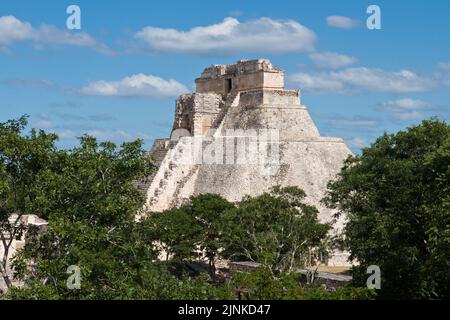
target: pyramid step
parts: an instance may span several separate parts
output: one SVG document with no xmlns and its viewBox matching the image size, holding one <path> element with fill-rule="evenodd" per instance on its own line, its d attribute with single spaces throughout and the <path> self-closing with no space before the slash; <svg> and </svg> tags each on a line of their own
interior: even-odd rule
<svg viewBox="0 0 450 320">
<path fill-rule="evenodd" d="M 136 188 L 144 193 L 147 193 L 147 191 L 150 187 L 156 175 L 156 174 L 168 153 L 172 149 L 177 145 L 178 141 L 172 141 L 168 139 L 159 139 L 154 142 L 151 150 L 146 154 L 156 168 L 155 169 L 156 171 L 149 175 L 133 181 L 133 184 Z M 164 179 L 167 179 L 171 175 L 170 171 L 166 171 L 164 174 Z M 175 169 L 175 164 L 172 163 L 172 165 L 169 164 L 169 170 Z M 161 191 L 155 190 L 155 194 Z M 161 185 L 161 181 L 159 184 Z"/>
</svg>

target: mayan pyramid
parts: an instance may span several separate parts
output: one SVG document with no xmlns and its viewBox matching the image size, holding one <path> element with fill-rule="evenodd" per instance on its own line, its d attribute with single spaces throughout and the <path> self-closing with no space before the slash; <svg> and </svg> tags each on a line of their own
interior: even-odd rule
<svg viewBox="0 0 450 320">
<path fill-rule="evenodd" d="M 191 196 L 203 193 L 217 193 L 231 201 L 237 201 L 246 195 L 255 196 L 267 191 L 274 185 L 298 186 L 306 192 L 308 202 L 320 210 L 319 218 L 323 221 L 331 221 L 333 214 L 332 210 L 324 207 L 320 202 L 324 195 L 328 181 L 334 178 L 341 168 L 345 159 L 352 153 L 341 138 L 322 137 L 301 100 L 299 90 L 285 90 L 284 85 L 284 71 L 273 66 L 268 60 L 259 60 L 241 61 L 228 65 L 214 65 L 204 70 L 200 78 L 196 79 L 196 92 L 179 96 L 176 102 L 175 117 L 171 137 L 164 139 L 157 139 L 149 153 L 159 168 L 154 174 L 139 181 L 137 185 L 147 196 L 145 212 L 158 212 L 180 204 Z M 331 264 L 344 264 L 345 259 L 335 256 Z M 334 226 L 338 232 L 343 222 L 339 220 Z"/>
</svg>

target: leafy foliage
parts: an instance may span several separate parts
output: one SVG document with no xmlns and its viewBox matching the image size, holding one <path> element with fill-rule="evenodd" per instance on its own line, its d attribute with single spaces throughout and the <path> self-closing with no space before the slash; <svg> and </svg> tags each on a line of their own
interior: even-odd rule
<svg viewBox="0 0 450 320">
<path fill-rule="evenodd" d="M 236 260 L 242 259 L 258 262 L 274 270 L 283 271 L 292 271 L 296 268 L 306 264 L 310 265 L 321 257 L 326 257 L 329 246 L 327 235 L 330 228 L 330 224 L 323 224 L 318 221 L 316 209 L 304 203 L 305 193 L 297 187 L 276 187 L 270 192 L 254 198 L 248 197 L 234 205 L 216 194 L 205 194 L 191 197 L 189 202 L 178 208 L 150 216 L 145 220 L 162 247 L 167 256 L 179 261 L 187 261 L 197 259 L 204 253 L 209 263 L 211 277 L 215 276 L 215 261 L 219 256 Z"/>
<path fill-rule="evenodd" d="M 156 235 L 155 240 L 159 240 L 167 259 L 171 254 L 175 260 L 187 260 L 199 258 L 204 255 L 208 261 L 211 277 L 215 277 L 215 261 L 218 256 L 222 245 L 221 241 L 222 223 L 223 216 L 227 210 L 234 208 L 234 205 L 218 195 L 214 194 L 204 194 L 191 197 L 189 202 L 179 208 L 168 210 L 162 213 L 151 215 L 147 218 L 145 223 L 150 227 L 150 232 Z"/>
<path fill-rule="evenodd" d="M 132 181 L 150 170 L 150 166 L 141 147 L 141 141 L 125 143 L 119 148 L 110 142 L 98 143 L 94 138 L 86 136 L 80 139 L 80 146 L 70 151 L 56 150 L 53 143 L 57 136 L 31 131 L 31 137 L 20 135 L 26 124 L 24 120 L 9 123 L 10 136 L 2 135 L 2 161 L 11 178 L 17 176 L 14 182 L 17 191 L 9 189 L 2 193 L 4 199 L 11 198 L 3 208 L 10 212 L 33 213 L 38 212 L 40 216 L 49 219 L 48 231 L 40 235 L 34 234 L 30 229 L 26 248 L 17 254 L 14 264 L 16 272 L 16 278 L 24 281 L 28 288 L 40 287 L 44 283 L 44 293 L 63 298 L 87 298 L 112 296 L 117 288 L 121 288 L 132 279 L 138 279 L 140 273 L 156 255 L 151 244 L 147 241 L 140 225 L 135 223 L 134 218 L 143 203 L 143 196 L 132 186 Z M 82 290 L 68 291 L 66 284 L 67 277 L 66 270 L 71 264 L 81 267 L 83 282 Z"/>
<path fill-rule="evenodd" d="M 224 217 L 223 228 L 223 236 L 224 256 L 236 260 L 248 260 L 261 263 L 273 270 L 284 271 L 292 271 L 297 267 L 311 265 L 322 257 L 322 259 L 326 257 L 329 246 L 327 235 L 331 225 L 318 222 L 317 209 L 304 203 L 305 193 L 297 187 L 274 187 L 272 191 L 253 198 L 247 197 L 237 204 L 236 208 L 228 211 Z"/>
<path fill-rule="evenodd" d="M 186 261 L 199 255 L 195 250 L 199 239 L 199 235 L 201 228 L 193 217 L 182 208 L 176 208 L 163 212 L 150 215 L 142 222 L 147 231 L 147 233 L 151 239 L 159 249 L 166 261 Z"/>
<path fill-rule="evenodd" d="M 347 215 L 349 221 L 345 228 L 346 242 L 353 258 L 360 262 L 360 267 L 355 269 L 355 277 L 362 284 L 366 267 L 370 265 L 379 265 L 382 273 L 382 296 L 388 298 L 450 298 L 450 218 L 450 126 L 443 122 L 433 119 L 421 122 L 422 124 L 394 134 L 383 134 L 371 147 L 364 149 L 361 156 L 349 157 L 337 180 L 329 184 L 330 191 L 325 201 L 330 207 L 338 209 L 340 213 Z"/>
<path fill-rule="evenodd" d="M 109 142 L 99 143 L 94 137 L 81 137 L 79 146 L 71 150 L 60 150 L 55 147 L 56 135 L 32 129 L 29 135 L 23 135 L 28 120 L 24 117 L 0 124 L 0 235 L 27 233 L 27 245 L 14 258 L 15 277 L 24 283 L 23 287 L 10 289 L 6 297 L 14 299 L 236 299 L 242 291 L 252 299 L 375 299 L 374 291 L 356 287 L 345 287 L 331 291 L 306 286 L 299 275 L 292 272 L 295 268 L 311 265 L 325 258 L 330 247 L 330 225 L 318 222 L 317 209 L 305 203 L 305 193 L 296 187 L 276 188 L 257 197 L 247 197 L 234 205 L 216 194 L 206 194 L 193 197 L 185 205 L 136 221 L 136 215 L 143 206 L 143 195 L 131 184 L 136 178 L 149 174 L 152 168 L 139 141 L 124 143 L 119 147 Z M 416 127 L 391 135 L 385 134 L 359 156 L 349 158 L 336 181 L 330 183 L 325 203 L 348 217 L 344 242 L 360 265 L 354 269 L 355 286 L 365 286 L 366 266 L 374 264 L 382 268 L 382 285 L 381 298 L 448 298 L 450 290 L 450 186 L 450 130 L 448 124 L 435 120 L 429 120 Z M 254 273 L 234 273 L 228 282 L 222 283 L 216 277 L 216 258 L 258 261 L 264 267 Z M 14 229 L 6 219 L 12 214 L 37 214 L 50 222 L 45 233 L 34 229 Z M 181 268 L 174 273 L 174 266 L 200 259 L 207 258 L 210 275 L 192 275 Z M 68 290 L 66 269 L 74 264 L 81 269 L 81 289 Z"/>
<path fill-rule="evenodd" d="M 27 125 L 27 117 L 23 116 L 17 120 L 11 120 L 4 123 L 0 123 L 0 244 L 3 248 L 4 254 L 0 262 L 0 274 L 8 287 L 12 285 L 11 273 L 8 270 L 8 258 L 12 242 L 16 237 L 20 237 L 26 231 L 26 227 L 21 222 L 21 217 L 26 214 L 31 214 L 35 212 L 35 205 L 38 197 L 40 185 L 38 176 L 51 164 L 51 156 L 56 150 L 54 143 L 57 137 L 53 134 L 48 134 L 41 130 L 40 131 L 32 130 L 30 136 L 22 136 L 21 133 Z M 13 214 L 17 215 L 12 224 L 8 218 Z"/>
<path fill-rule="evenodd" d="M 280 277 L 275 277 L 274 273 L 267 267 L 262 267 L 251 273 L 238 272 L 233 274 L 232 282 L 229 285 L 232 291 L 238 292 L 241 297 L 254 300 L 368 300 L 375 299 L 376 295 L 376 291 L 363 288 L 343 287 L 338 288 L 334 291 L 328 291 L 322 288 L 308 288 L 302 280 L 300 274 L 294 274 L 281 273 Z"/>
</svg>

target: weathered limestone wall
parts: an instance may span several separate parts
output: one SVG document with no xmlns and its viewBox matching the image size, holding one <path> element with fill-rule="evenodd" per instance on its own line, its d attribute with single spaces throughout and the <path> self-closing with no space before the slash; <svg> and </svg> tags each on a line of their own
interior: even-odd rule
<svg viewBox="0 0 450 320">
<path fill-rule="evenodd" d="M 319 218 L 323 221 L 332 221 L 334 212 L 321 204 L 328 182 L 333 179 L 340 170 L 344 161 L 351 152 L 342 140 L 338 138 L 322 137 L 310 116 L 306 107 L 301 104 L 299 90 L 284 90 L 284 72 L 276 68 L 267 60 L 241 61 L 232 65 L 218 65 L 205 69 L 200 78 L 196 80 L 197 88 L 196 93 L 179 96 L 177 103 L 173 129 L 186 129 L 190 133 L 171 142 L 174 146 L 168 151 L 148 189 L 146 210 L 153 212 L 162 211 L 180 204 L 191 196 L 206 193 L 217 193 L 231 201 L 240 201 L 245 195 L 256 196 L 268 191 L 274 185 L 289 186 L 299 186 L 307 193 L 307 202 L 319 209 Z M 276 140 L 266 141 L 277 154 L 276 161 L 262 164 L 249 157 L 247 161 L 228 161 L 227 155 L 222 153 L 228 149 L 228 141 L 240 139 L 250 131 L 259 132 L 272 128 L 277 134 Z M 347 253 L 336 252 L 329 265 L 347 265 Z M 343 217 L 335 225 L 335 232 L 340 232 L 344 222 Z M 215 132 L 207 132 L 211 127 Z"/>
<path fill-rule="evenodd" d="M 300 107 L 300 101 L 299 94 L 298 90 L 287 90 L 261 89 L 253 90 L 240 92 L 240 104 L 245 107 L 263 107 L 270 108 L 285 107 L 289 107 L 293 108 Z"/>
<path fill-rule="evenodd" d="M 196 92 L 202 93 L 213 92 L 220 94 L 225 95 L 231 91 L 241 91 L 268 88 L 267 89 L 284 89 L 284 71 L 280 69 L 275 68 L 268 60 L 260 60 L 240 61 L 236 64 L 232 65 L 216 65 L 210 68 L 205 69 L 200 78 L 196 79 Z"/>
<path fill-rule="evenodd" d="M 229 109 L 223 120 L 221 130 L 224 135 L 226 129 L 278 129 L 280 133 L 280 137 L 290 138 L 301 137 L 319 137 L 320 135 L 305 106 L 301 106 L 298 91 L 293 91 L 271 90 L 261 90 L 246 92 L 240 92 L 239 105 Z"/>
<path fill-rule="evenodd" d="M 264 84 L 264 88 L 278 88 L 283 89 L 284 87 L 284 71 L 283 73 L 277 72 L 265 72 L 267 73 L 263 73 L 264 79 L 263 77 Z"/>
<path fill-rule="evenodd" d="M 217 93 L 223 95 L 227 94 L 230 90 L 231 89 L 228 85 L 228 82 L 224 80 L 226 79 L 221 78 L 218 78 L 214 79 L 197 79 L 196 82 L 196 92 L 199 93 L 207 93 L 212 92 Z"/>
<path fill-rule="evenodd" d="M 317 207 L 319 211 L 319 220 L 329 222 L 333 220 L 334 211 L 323 206 L 321 202 L 328 182 L 334 178 L 341 168 L 342 162 L 351 152 L 342 140 L 337 138 L 312 137 L 294 140 L 282 141 L 278 144 L 279 154 L 279 164 L 271 174 L 264 173 L 265 168 L 252 162 L 240 164 L 236 161 L 232 164 L 227 164 L 226 155 L 216 163 L 202 163 L 202 159 L 194 159 L 193 163 L 179 161 L 181 156 L 193 150 L 194 137 L 182 137 L 174 149 L 170 151 L 161 165 L 153 184 L 148 191 L 147 209 L 153 212 L 162 211 L 180 204 L 191 196 L 206 193 L 218 193 L 230 201 L 240 201 L 245 195 L 256 196 L 268 191 L 274 185 L 289 186 L 300 186 L 307 194 L 306 202 Z M 337 252 L 328 264 L 341 266 L 348 265 L 346 253 Z M 212 141 L 203 145 L 202 151 L 204 156 L 206 147 L 216 142 L 226 146 L 225 137 L 214 137 Z M 334 233 L 341 232 L 345 220 L 342 218 L 334 224 Z"/>
<path fill-rule="evenodd" d="M 300 187 L 306 192 L 308 201 L 320 209 L 320 217 L 322 221 L 330 221 L 332 214 L 330 210 L 322 206 L 320 202 L 324 195 L 327 183 L 341 170 L 342 162 L 351 152 L 341 139 L 319 137 L 285 141 L 280 141 L 277 147 L 279 151 L 279 164 L 275 173 L 264 174 L 261 167 L 252 163 L 237 163 L 227 164 L 225 153 L 220 160 L 213 163 L 208 163 L 203 159 L 194 159 L 192 163 L 188 161 L 180 161 L 180 154 L 192 152 L 193 137 L 183 137 L 174 148 L 170 150 L 160 167 L 155 177 L 154 182 L 148 191 L 148 209 L 154 211 L 161 211 L 170 207 L 175 200 L 174 196 L 198 194 L 209 192 L 217 193 L 232 201 L 238 201 L 245 195 L 255 196 L 269 190 L 274 185 L 290 186 L 295 185 Z M 220 144 L 225 145 L 223 137 L 212 139 Z M 206 155 L 204 143 L 202 151 Z M 158 200 L 152 204 L 151 200 Z"/>
<path fill-rule="evenodd" d="M 273 175 L 267 175 L 261 174 L 261 168 L 253 164 L 242 164 L 226 165 L 205 164 L 200 167 L 195 184 L 195 194 L 211 192 L 220 194 L 231 201 L 239 201 L 245 195 L 255 196 L 267 191 L 274 185 L 290 186 L 295 185 L 300 187 L 306 192 L 308 202 L 319 208 L 321 221 L 330 221 L 332 214 L 330 210 L 322 206 L 320 202 L 324 195 L 328 181 L 334 178 L 341 168 L 341 161 L 349 155 L 350 151 L 342 140 L 333 140 L 319 138 L 312 140 L 282 141 L 279 146 L 280 154 L 280 163 L 278 171 Z"/>
<path fill-rule="evenodd" d="M 48 224 L 45 220 L 38 217 L 38 216 L 31 214 L 21 215 L 20 218 L 17 214 L 13 214 L 8 218 L 8 222 L 12 225 L 30 227 L 36 227 L 40 230 L 45 230 Z M 8 254 L 7 259 L 7 274 L 12 274 L 13 271 L 11 267 L 11 260 L 15 255 L 18 251 L 24 248 L 26 243 L 26 236 L 27 232 L 25 227 L 25 231 L 21 234 L 20 238 L 14 238 L 11 243 Z M 0 292 L 6 292 L 7 286 L 3 278 L 4 277 L 0 277 Z M 4 259 L 5 253 L 5 248 L 2 242 L 0 240 L 0 260 Z M 8 244 L 11 238 L 9 233 L 5 232 L 4 235 L 5 239 Z M 18 280 L 11 279 L 14 286 L 20 284 Z"/>
<path fill-rule="evenodd" d="M 232 88 L 238 91 L 242 91 L 254 89 L 271 88 L 277 88 L 281 89 L 284 88 L 284 74 L 277 72 L 267 72 L 259 71 L 254 73 L 241 75 L 236 77 L 237 78 L 232 79 Z"/>
<path fill-rule="evenodd" d="M 176 104 L 175 117 L 172 131 L 178 129 L 186 129 L 193 135 L 203 135 L 213 124 L 217 116 L 223 108 L 224 102 L 220 94 L 212 93 L 194 93 L 192 94 L 185 94 L 180 96 L 177 100 Z"/>
<path fill-rule="evenodd" d="M 191 183 L 186 186 L 190 179 L 195 179 L 198 167 L 195 163 L 180 160 L 180 158 L 186 150 L 190 149 L 193 143 L 193 137 L 181 137 L 173 148 L 168 151 L 164 159 L 161 163 L 150 186 L 147 191 L 147 199 L 144 211 L 159 212 L 170 208 L 180 203 L 184 199 L 178 195 L 182 189 L 187 198 L 195 192 Z"/>
</svg>

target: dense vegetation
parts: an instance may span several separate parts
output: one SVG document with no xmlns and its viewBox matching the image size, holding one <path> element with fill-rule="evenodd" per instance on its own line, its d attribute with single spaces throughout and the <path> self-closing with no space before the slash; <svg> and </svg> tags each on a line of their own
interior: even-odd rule
<svg viewBox="0 0 450 320">
<path fill-rule="evenodd" d="M 354 268 L 355 284 L 331 292 L 307 282 L 304 275 L 293 272 L 296 268 L 310 266 L 327 256 L 335 242 L 329 238 L 330 225 L 319 222 L 317 209 L 304 203 L 305 193 L 297 187 L 277 187 L 257 197 L 248 197 L 237 203 L 231 203 L 216 194 L 199 195 L 177 208 L 136 220 L 136 216 L 144 202 L 143 195 L 133 187 L 131 182 L 154 169 L 146 157 L 139 140 L 118 146 L 109 142 L 100 143 L 93 137 L 81 136 L 79 146 L 71 150 L 61 150 L 56 147 L 57 135 L 34 130 L 28 135 L 24 134 L 28 119 L 22 118 L 0 124 L 0 221 L 1 235 L 27 233 L 27 245 L 14 258 L 14 280 L 1 266 L 0 273 L 8 284 L 19 279 L 24 286 L 9 289 L 5 297 L 9 299 L 235 299 L 240 298 L 263 299 L 373 299 L 378 295 L 372 290 L 365 289 L 365 268 L 369 265 L 380 265 L 382 272 L 381 298 L 449 298 L 450 226 L 450 128 L 445 124 L 434 119 L 395 135 L 384 135 L 359 156 L 349 158 L 337 180 L 330 183 L 330 191 L 324 202 L 349 216 L 343 243 L 361 266 Z M 49 222 L 46 231 L 11 226 L 7 219 L 12 214 L 37 214 Z M 255 272 L 228 272 L 216 264 L 223 258 L 258 262 L 262 266 Z M 67 288 L 68 268 L 73 265 L 79 266 L 81 273 L 80 289 Z"/>
<path fill-rule="evenodd" d="M 361 155 L 349 158 L 336 181 L 329 183 L 330 192 L 325 200 L 329 205 L 348 215 L 349 220 L 345 230 L 345 241 L 352 257 L 360 263 L 360 267 L 354 269 L 356 278 L 362 286 L 365 281 L 365 270 L 368 265 L 379 265 L 382 275 L 381 296 L 387 298 L 450 298 L 450 126 L 444 122 L 434 119 L 425 121 L 420 125 L 395 134 L 385 134 L 376 140 L 370 148 L 364 149 Z"/>
</svg>

